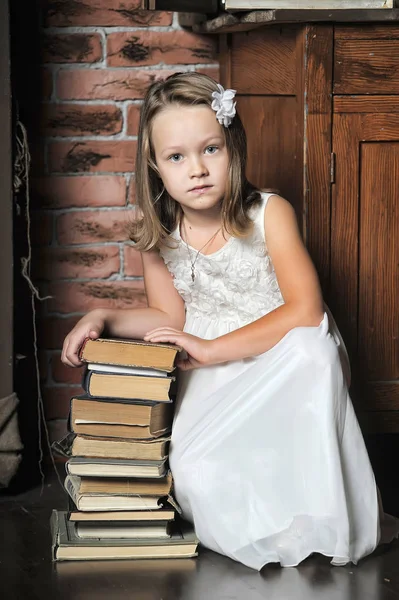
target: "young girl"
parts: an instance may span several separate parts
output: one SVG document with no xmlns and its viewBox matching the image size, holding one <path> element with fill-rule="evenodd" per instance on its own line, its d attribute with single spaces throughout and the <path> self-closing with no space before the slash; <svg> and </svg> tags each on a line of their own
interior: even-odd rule
<svg viewBox="0 0 399 600">
<path fill-rule="evenodd" d="M 388 541 L 398 534 L 398 522 L 379 511 L 378 490 L 348 392 L 349 376 L 345 349 L 333 320 L 323 303 L 316 271 L 299 235 L 293 209 L 281 196 L 257 190 L 245 177 L 246 135 L 236 110 L 235 90 L 225 90 L 208 77 L 195 73 L 179 73 L 150 86 L 141 111 L 136 174 L 137 195 L 142 217 L 135 225 L 132 235 L 142 253 L 148 308 L 123 310 L 96 309 L 81 319 L 65 340 L 62 359 L 66 365 L 79 366 L 78 352 L 84 338 L 105 335 L 175 343 L 186 351 L 179 362 L 179 388 L 170 449 L 170 462 L 175 484 L 175 492 L 185 518 L 193 522 L 199 539 L 205 546 L 258 570 L 271 561 L 293 567 L 315 551 L 330 557 L 336 566 L 354 562 L 372 552 L 380 541 Z M 381 536 L 382 521 L 388 530 Z"/>
</svg>

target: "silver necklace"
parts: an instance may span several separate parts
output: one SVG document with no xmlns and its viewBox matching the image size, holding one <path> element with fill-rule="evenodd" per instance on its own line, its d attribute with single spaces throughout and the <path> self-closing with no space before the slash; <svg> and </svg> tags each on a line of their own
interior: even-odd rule
<svg viewBox="0 0 399 600">
<path fill-rule="evenodd" d="M 195 277 L 195 265 L 201 251 L 214 240 L 221 229 L 221 226 L 213 235 L 197 252 L 195 256 L 194 260 L 192 260 L 192 256 L 189 244 L 188 245 L 188 237 L 186 227 L 184 227 L 185 231 L 185 236 L 187 240 L 187 242 L 184 242 L 187 249 L 191 266 L 191 278 L 194 283 Z"/>
</svg>

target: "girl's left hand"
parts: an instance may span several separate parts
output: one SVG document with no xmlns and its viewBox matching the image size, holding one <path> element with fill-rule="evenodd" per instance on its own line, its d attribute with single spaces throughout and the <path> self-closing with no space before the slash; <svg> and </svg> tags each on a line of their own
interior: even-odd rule
<svg viewBox="0 0 399 600">
<path fill-rule="evenodd" d="M 187 359 L 176 360 L 176 366 L 183 370 L 188 370 L 205 366 L 211 364 L 210 359 L 210 353 L 212 340 L 206 340 L 169 327 L 160 327 L 149 332 L 144 336 L 143 340 L 158 343 L 172 343 L 180 346 L 187 352 Z"/>
</svg>

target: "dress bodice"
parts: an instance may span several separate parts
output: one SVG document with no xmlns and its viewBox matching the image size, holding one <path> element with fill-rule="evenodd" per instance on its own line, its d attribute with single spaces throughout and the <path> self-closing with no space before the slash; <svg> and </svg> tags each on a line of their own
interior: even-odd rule
<svg viewBox="0 0 399 600">
<path fill-rule="evenodd" d="M 197 250 L 188 246 L 180 237 L 179 227 L 171 234 L 176 243 L 174 248 L 163 247 L 160 252 L 167 267 L 173 277 L 175 287 L 185 302 L 187 317 L 201 317 L 207 320 L 216 320 L 227 321 L 238 327 L 254 321 L 284 303 L 272 262 L 265 243 L 264 220 L 264 211 L 268 199 L 272 194 L 262 193 L 262 202 L 257 206 L 252 208 L 250 215 L 254 225 L 250 234 L 244 238 L 230 237 L 223 247 L 210 255 L 199 254 L 195 264 L 195 280 L 192 281 L 191 272 L 190 250 L 193 261 L 197 255 Z"/>
</svg>

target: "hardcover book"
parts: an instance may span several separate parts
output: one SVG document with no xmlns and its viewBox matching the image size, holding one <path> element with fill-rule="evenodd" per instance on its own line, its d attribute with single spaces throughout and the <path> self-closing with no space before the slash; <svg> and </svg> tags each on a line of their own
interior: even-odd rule
<svg viewBox="0 0 399 600">
<path fill-rule="evenodd" d="M 168 558 L 186 558 L 196 556 L 199 541 L 193 530 L 188 524 L 173 531 L 170 537 L 163 539 L 156 538 L 136 539 L 84 539 L 79 537 L 76 532 L 75 523 L 69 520 L 65 511 L 53 510 L 50 523 L 52 535 L 52 557 L 54 561 L 69 560 L 133 559 Z"/>
<path fill-rule="evenodd" d="M 70 427 L 72 431 L 78 434 L 101 437 L 134 438 L 138 439 L 143 438 L 158 437 L 170 431 L 173 417 L 173 407 L 171 403 L 143 401 L 126 403 L 113 398 L 105 398 L 100 400 L 86 396 L 79 396 L 71 399 L 70 422 Z"/>
<path fill-rule="evenodd" d="M 175 377 L 166 377 L 135 375 L 123 373 L 117 373 L 89 370 L 87 369 L 82 381 L 82 386 L 89 397 L 114 397 L 118 398 L 150 400 L 161 402 L 171 402 L 170 394 L 171 390 L 171 384 L 175 381 Z"/>
<path fill-rule="evenodd" d="M 161 505 L 161 501 L 163 497 L 169 496 L 169 492 L 141 494 L 137 492 L 129 492 L 125 489 L 125 493 L 87 492 L 82 491 L 81 486 L 81 478 L 68 475 L 65 480 L 64 486 L 79 511 L 98 511 L 137 510 L 158 510 Z"/>
<path fill-rule="evenodd" d="M 86 339 L 80 351 L 80 360 L 89 363 L 97 363 L 122 366 L 151 368 L 169 372 L 174 369 L 174 364 L 177 353 L 182 350 L 180 347 L 172 344 L 159 344 L 138 340 L 116 339 L 109 339 L 99 338 L 95 340 Z"/>
<path fill-rule="evenodd" d="M 174 509 L 167 507 L 162 507 L 157 510 L 125 511 L 81 511 L 77 510 L 76 506 L 70 498 L 71 507 L 68 515 L 69 521 L 84 522 L 94 522 L 98 523 L 103 522 L 130 522 L 132 523 L 145 521 L 146 522 L 158 522 L 173 521 L 175 517 L 175 513 Z"/>
<path fill-rule="evenodd" d="M 136 477 L 155 478 L 164 477 L 167 471 L 166 464 L 167 459 L 156 461 L 151 461 L 105 458 L 88 458 L 77 456 L 69 459 L 66 463 L 66 468 L 67 474 L 83 477 L 100 477 L 104 478 L 123 477 Z"/>
</svg>

